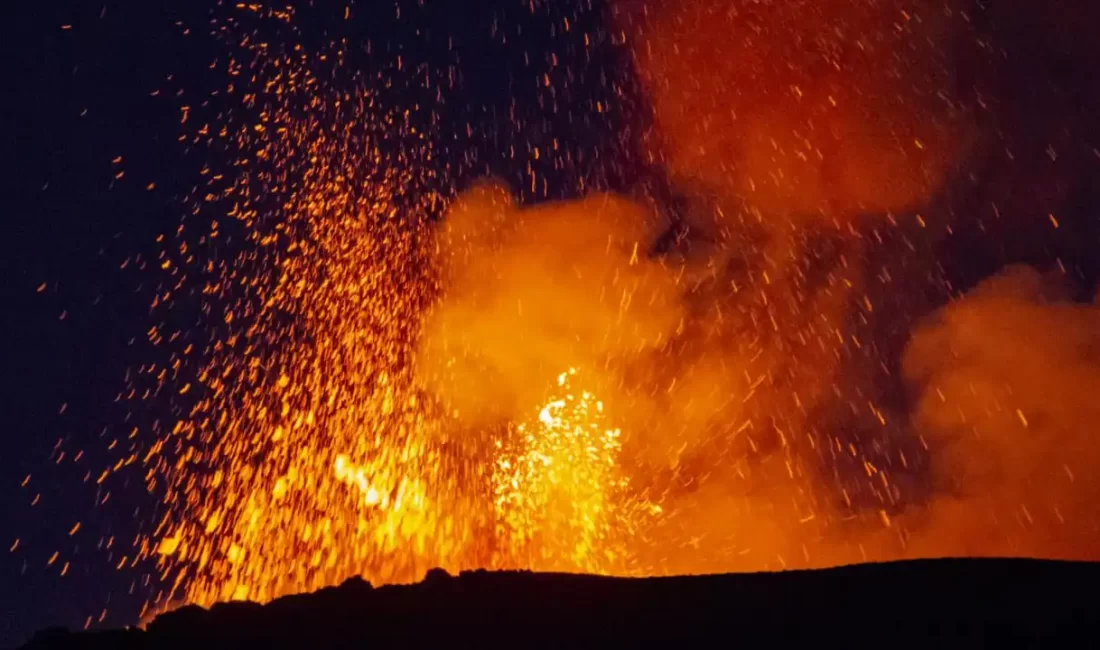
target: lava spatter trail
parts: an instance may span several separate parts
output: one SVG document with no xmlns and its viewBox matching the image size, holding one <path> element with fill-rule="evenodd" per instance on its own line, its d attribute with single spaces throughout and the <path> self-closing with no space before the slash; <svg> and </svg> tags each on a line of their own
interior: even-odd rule
<svg viewBox="0 0 1100 650">
<path fill-rule="evenodd" d="M 261 600 L 326 586 L 358 573 L 385 582 L 417 578 L 430 566 L 458 567 L 474 518 L 464 515 L 453 469 L 444 455 L 439 421 L 413 388 L 407 362 L 421 308 L 431 296 L 432 281 L 417 246 L 434 194 L 429 192 L 431 145 L 407 110 L 386 110 L 366 80 L 342 68 L 346 44 L 335 43 L 313 55 L 300 46 L 269 46 L 252 35 L 237 42 L 252 60 L 229 60 L 230 86 L 224 91 L 241 106 L 218 115 L 223 122 L 197 125 L 198 137 L 235 154 L 226 170 L 204 169 L 211 179 L 205 202 L 222 207 L 246 240 L 235 258 L 194 261 L 182 240 L 178 256 L 166 255 L 161 268 L 171 273 L 179 255 L 202 267 L 186 275 L 202 284 L 204 318 L 211 340 L 201 349 L 173 358 L 173 370 L 194 357 L 202 359 L 194 381 L 174 387 L 187 410 L 144 456 L 150 488 L 162 492 L 165 508 L 155 532 L 139 543 L 145 554 L 156 554 L 165 591 L 150 604 L 155 608 L 172 599 L 205 604 L 232 598 Z M 218 220 L 198 243 L 216 251 Z M 292 16 L 270 12 L 266 19 L 290 22 Z"/>
<path fill-rule="evenodd" d="M 296 44 L 271 45 L 254 33 L 240 38 L 237 22 L 217 28 L 241 55 L 228 61 L 230 109 L 217 113 L 215 122 L 201 123 L 192 107 L 182 107 L 182 121 L 194 130 L 192 145 L 205 145 L 231 161 L 224 169 L 203 168 L 210 184 L 194 195 L 203 213 L 225 211 L 195 243 L 181 226 L 176 250 L 165 252 L 161 267 L 181 288 L 200 281 L 206 345 L 180 351 L 157 381 L 173 388 L 181 416 L 143 456 L 149 490 L 164 496 L 154 532 L 138 540 L 139 556 L 154 558 L 163 588 L 147 605 L 152 613 L 176 602 L 204 604 L 231 599 L 265 600 L 335 584 L 354 574 L 380 584 L 416 580 L 429 568 L 505 566 L 602 571 L 624 566 L 622 554 L 608 550 L 624 516 L 611 499 L 626 499 L 614 466 L 619 444 L 610 429 L 596 431 L 603 407 L 585 392 L 561 425 L 562 414 L 529 426 L 522 448 L 489 449 L 487 432 L 469 432 L 438 400 L 418 387 L 411 363 L 421 318 L 442 290 L 432 259 L 431 219 L 444 209 L 430 129 L 434 116 L 414 102 L 387 105 L 384 92 L 402 65 L 369 79 L 346 66 L 347 42 L 333 42 L 318 53 Z M 507 483 L 519 506 L 503 504 L 501 466 L 538 457 L 541 471 L 526 470 Z M 241 9 L 296 35 L 293 14 L 247 6 Z M 218 252 L 228 229 L 244 240 L 230 259 L 194 252 L 195 246 Z M 533 512 L 562 496 L 576 499 L 569 511 Z M 172 295 L 158 296 L 154 309 L 172 309 Z"/>
</svg>

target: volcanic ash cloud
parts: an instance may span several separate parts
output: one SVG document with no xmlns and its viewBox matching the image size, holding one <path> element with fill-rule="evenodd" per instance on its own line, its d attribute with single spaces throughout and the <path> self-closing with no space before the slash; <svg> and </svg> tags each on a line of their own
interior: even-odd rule
<svg viewBox="0 0 1100 650">
<path fill-rule="evenodd" d="M 848 0 L 715 1 L 709 0 L 620 0 L 613 4 L 613 14 L 630 42 L 639 73 L 654 110 L 655 133 L 649 150 L 678 180 L 730 199 L 742 199 L 779 223 L 843 218 L 871 212 L 898 211 L 919 205 L 936 191 L 966 146 L 969 119 L 956 78 L 960 65 L 956 53 L 968 30 L 965 12 L 952 11 L 953 1 Z"/>
<path fill-rule="evenodd" d="M 607 424 L 622 430 L 621 469 L 635 498 L 660 505 L 662 513 L 631 548 L 645 573 L 693 572 L 835 563 L 859 558 L 858 553 L 842 554 L 821 536 L 840 516 L 815 464 L 816 442 L 805 421 L 829 395 L 837 368 L 833 330 L 845 292 L 839 277 L 805 290 L 795 274 L 757 269 L 759 260 L 729 264 L 729 252 L 714 246 L 657 254 L 654 245 L 669 225 L 652 207 L 608 194 L 532 207 L 517 206 L 505 188 L 486 181 L 462 194 L 435 230 L 435 263 L 441 275 L 441 298 L 424 319 L 415 370 L 421 385 L 455 415 L 473 454 L 481 458 L 489 446 L 484 435 L 508 423 L 524 422 L 545 401 L 556 376 L 576 368 L 576 388 L 591 392 L 606 405 Z"/>
<path fill-rule="evenodd" d="M 918 515 L 912 551 L 921 555 L 1018 555 L 1089 559 L 1100 559 L 1100 445 L 1096 441 L 1100 415 L 1100 306 L 1069 301 L 1067 287 L 1057 278 L 1044 277 L 1030 267 L 1012 267 L 988 279 L 956 303 L 948 305 L 916 328 L 903 360 L 903 372 L 917 399 L 912 423 L 931 450 L 936 496 L 928 509 Z"/>
<path fill-rule="evenodd" d="M 422 382 L 469 425 L 516 419 L 541 400 L 553 379 L 569 368 L 606 383 L 608 364 L 636 357 L 665 344 L 683 319 L 675 275 L 648 254 L 662 227 L 643 206 L 609 195 L 596 195 L 582 200 L 528 208 L 517 208 L 504 188 L 486 181 L 466 192 L 446 216 L 437 234 L 438 262 L 443 274 L 444 297 L 426 319 L 416 367 Z"/>
</svg>

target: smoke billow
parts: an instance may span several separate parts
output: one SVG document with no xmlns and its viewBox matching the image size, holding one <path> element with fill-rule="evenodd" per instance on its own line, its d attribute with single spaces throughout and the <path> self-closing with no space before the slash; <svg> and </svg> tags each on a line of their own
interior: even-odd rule
<svg viewBox="0 0 1100 650">
<path fill-rule="evenodd" d="M 1100 452 L 1095 427 L 1100 418 L 1100 305 L 1070 302 L 1068 288 L 1059 277 L 1044 277 L 1030 267 L 1012 267 L 985 281 L 960 300 L 943 308 L 915 329 L 903 360 L 904 375 L 917 397 L 912 426 L 933 451 L 933 467 L 938 495 L 916 529 L 915 552 L 926 554 L 1019 555 L 1096 559 L 1100 528 Z"/>
<path fill-rule="evenodd" d="M 664 514 L 631 549 L 646 572 L 681 572 L 831 563 L 860 556 L 840 555 L 823 532 L 841 517 L 819 475 L 814 455 L 839 443 L 810 425 L 821 404 L 836 399 L 844 311 L 854 284 L 834 262 L 814 271 L 795 259 L 771 259 L 763 248 L 752 249 L 752 227 L 746 225 L 743 251 L 724 242 L 658 247 L 670 224 L 652 205 L 606 194 L 530 208 L 517 206 L 503 186 L 482 182 L 459 197 L 436 231 L 436 262 L 442 273 L 442 298 L 425 319 L 416 363 L 419 380 L 473 433 L 525 418 L 545 400 L 547 388 L 562 370 L 575 367 L 582 383 L 606 404 L 609 421 L 622 429 L 622 465 L 637 496 L 660 505 Z"/>
<path fill-rule="evenodd" d="M 644 207 L 611 195 L 597 195 L 577 202 L 522 209 L 514 205 L 505 188 L 484 182 L 463 195 L 445 218 L 437 241 L 446 292 L 445 300 L 427 317 L 417 370 L 427 386 L 467 422 L 479 425 L 514 418 L 537 403 L 548 386 L 559 373 L 573 367 L 585 377 L 604 378 L 609 364 L 622 364 L 666 343 L 683 318 L 674 273 L 648 255 L 661 226 L 653 221 Z"/>
<path fill-rule="evenodd" d="M 679 181 L 746 202 L 779 222 L 843 218 L 869 212 L 897 211 L 913 207 L 935 192 L 966 147 L 970 116 L 958 85 L 959 62 L 951 57 L 960 33 L 967 29 L 967 16 L 941 1 L 859 0 L 736 1 L 680 0 L 661 2 L 623 0 L 614 4 L 616 20 L 632 36 L 635 59 L 653 108 L 657 136 L 650 140 L 650 154 L 662 161 Z"/>
<path fill-rule="evenodd" d="M 1100 409 L 1093 397 L 1100 388 L 1099 307 L 1070 302 L 1064 287 L 1025 268 L 1012 268 L 912 326 L 944 287 L 929 244 L 970 223 L 950 209 L 898 217 L 933 206 L 961 176 L 966 161 L 990 156 L 990 132 L 976 121 L 980 91 L 963 80 L 984 65 L 972 20 L 959 1 L 632 2 L 612 3 L 614 20 L 627 38 L 653 112 L 653 129 L 642 148 L 687 199 L 685 210 L 608 194 L 532 207 L 519 206 L 504 187 L 487 181 L 459 196 L 434 233 L 442 296 L 425 320 L 416 362 L 419 381 L 473 432 L 524 418 L 539 404 L 553 378 L 570 367 L 607 405 L 609 419 L 623 431 L 621 463 L 634 491 L 662 507 L 663 515 L 638 533 L 633 551 L 643 572 L 691 572 L 824 565 L 861 560 L 934 555 L 1022 555 L 1093 558 L 1097 556 L 1100 452 L 1090 433 Z"/>
<path fill-rule="evenodd" d="M 824 555 L 853 544 L 875 556 L 987 553 L 1096 558 L 1096 491 L 1089 478 L 1098 447 L 1088 433 L 1096 378 L 1092 352 L 1096 309 L 1057 299 L 1057 287 L 1027 271 L 1009 270 L 915 329 L 901 364 L 902 378 L 920 397 L 914 413 L 874 403 L 897 381 L 894 356 L 908 319 L 923 308 L 919 277 L 935 278 L 937 265 L 909 242 L 915 234 L 931 243 L 957 229 L 990 232 L 981 215 L 959 216 L 942 199 L 967 183 L 992 207 L 1001 237 L 1038 240 L 1036 212 L 1057 211 L 1075 184 L 1071 129 L 1078 121 L 1065 96 L 1087 97 L 1090 89 L 1058 90 L 1049 76 L 1087 66 L 1096 49 L 1082 44 L 1074 15 L 1094 13 L 1080 4 L 1057 19 L 1050 11 L 964 2 L 875 0 L 795 2 L 621 1 L 613 3 L 614 18 L 631 40 L 636 66 L 653 108 L 653 131 L 645 146 L 688 195 L 707 195 L 720 209 L 697 211 L 687 219 L 694 227 L 719 231 L 727 258 L 746 243 L 735 235 L 750 214 L 763 232 L 751 247 L 768 282 L 757 289 L 766 309 L 738 294 L 715 297 L 716 309 L 773 317 L 731 335 L 759 340 L 772 393 L 755 420 L 785 434 L 764 458 L 806 469 L 796 483 L 820 516 L 847 519 L 877 505 L 902 517 L 884 530 L 847 528 Z M 907 234 L 890 213 L 925 211 L 934 227 Z M 1073 48 L 1046 54 L 1034 43 L 1059 33 Z M 791 491 L 766 480 L 767 505 L 790 500 Z M 871 214 L 900 233 L 894 244 L 884 244 Z M 706 341 L 704 359 L 728 360 L 721 343 Z M 718 503 L 698 528 L 708 531 L 730 503 Z M 1031 137 L 1046 154 L 1017 159 Z M 878 432 L 855 412 L 866 407 L 883 423 Z M 779 536 L 808 539 L 807 531 L 786 526 Z M 852 467 L 863 464 L 870 482 L 852 481 Z M 831 239 L 836 254 L 823 257 L 815 252 Z M 853 507 L 852 488 L 871 496 Z M 1035 76 L 1035 83 L 1005 81 L 1021 74 Z M 719 385 L 742 395 L 746 388 L 727 381 Z M 917 291 L 900 299 L 892 295 L 906 286 Z M 996 68 L 989 53 L 1012 62 Z M 776 319 L 775 306 L 790 308 Z"/>
<path fill-rule="evenodd" d="M 425 322 L 416 371 L 423 382 L 472 432 L 525 417 L 543 400 L 553 377 L 570 367 L 608 404 L 608 418 L 623 431 L 623 466 L 636 492 L 661 506 L 664 514 L 638 535 L 632 550 L 644 572 L 673 573 L 826 565 L 870 559 L 940 555 L 1016 555 L 1093 558 L 1100 529 L 1098 511 L 1100 455 L 1089 431 L 1100 412 L 1094 397 L 1100 388 L 1100 307 L 1070 302 L 1066 287 L 1027 268 L 1011 268 L 917 324 L 901 360 L 902 377 L 913 398 L 912 411 L 889 416 L 853 398 L 872 381 L 844 362 L 846 319 L 854 309 L 864 317 L 854 282 L 833 267 L 765 279 L 769 266 L 760 256 L 731 254 L 720 246 L 656 253 L 653 244 L 664 225 L 651 206 L 608 195 L 532 208 L 517 207 L 503 187 L 484 183 L 462 195 L 436 232 L 444 294 Z M 917 494 L 894 485 L 905 472 L 885 459 L 901 457 L 907 470 L 920 460 L 907 438 L 923 446 L 926 488 Z M 837 427 L 870 419 L 883 434 L 870 441 L 845 436 Z M 773 271 L 803 266 L 789 261 Z"/>
</svg>

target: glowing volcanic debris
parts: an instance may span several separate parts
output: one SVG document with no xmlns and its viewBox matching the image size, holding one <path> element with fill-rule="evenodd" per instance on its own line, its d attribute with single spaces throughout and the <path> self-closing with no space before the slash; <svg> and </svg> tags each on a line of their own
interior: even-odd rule
<svg viewBox="0 0 1100 650">
<path fill-rule="evenodd" d="M 165 589 L 148 604 L 153 611 L 179 600 L 206 605 L 226 599 L 264 600 L 334 584 L 356 574 L 378 583 L 415 580 L 431 567 L 531 566 L 575 570 L 612 570 L 607 542 L 617 513 L 611 501 L 626 481 L 615 473 L 618 431 L 602 429 L 602 406 L 586 393 L 550 404 L 525 436 L 515 462 L 554 458 L 554 466 L 541 475 L 530 465 L 512 483 L 512 503 L 493 502 L 493 461 L 454 444 L 457 421 L 417 388 L 409 364 L 420 318 L 438 290 L 425 249 L 429 212 L 442 201 L 433 191 L 432 140 L 419 128 L 415 108 L 388 110 L 369 82 L 344 68 L 345 43 L 313 56 L 298 46 L 275 48 L 254 35 L 236 43 L 254 58 L 247 65 L 231 58 L 229 96 L 237 96 L 243 106 L 217 115 L 222 125 L 201 124 L 193 142 L 232 152 L 235 160 L 223 174 L 204 168 L 209 185 L 194 211 L 221 205 L 246 239 L 235 258 L 197 261 L 180 227 L 179 255 L 165 254 L 161 269 L 175 276 L 178 268 L 201 263 L 203 314 L 211 341 L 198 354 L 175 354 L 172 377 L 185 412 L 146 455 L 148 489 L 163 495 L 164 509 L 152 536 L 139 540 L 143 555 L 156 557 Z M 227 240 L 215 219 L 200 245 Z M 200 359 L 192 380 L 182 379 L 192 358 Z M 165 309 L 172 297 L 164 294 L 153 304 Z M 266 16 L 290 24 L 291 14 Z M 351 77 L 345 87 L 330 80 Z M 196 119 L 186 106 L 183 121 Z"/>
<path fill-rule="evenodd" d="M 158 597 L 205 604 L 231 598 L 266 599 L 332 584 L 357 573 L 376 581 L 410 580 L 432 566 L 454 567 L 468 531 L 451 467 L 443 456 L 439 424 L 415 394 L 406 364 L 420 309 L 430 297 L 431 279 L 419 257 L 418 240 L 430 201 L 431 144 L 415 127 L 411 110 L 386 112 L 369 86 L 353 75 L 346 91 L 329 82 L 343 66 L 343 43 L 313 57 L 297 46 L 278 50 L 245 38 L 243 46 L 255 56 L 250 66 L 231 60 L 229 93 L 241 99 L 240 115 L 225 112 L 221 126 L 203 125 L 198 130 L 237 155 L 226 174 L 212 174 L 207 202 L 228 206 L 228 215 L 242 226 L 246 242 L 235 259 L 206 261 L 203 309 L 211 338 L 194 382 L 177 392 L 195 398 L 178 422 L 147 454 L 149 489 L 160 488 L 166 508 L 152 539 L 141 545 L 158 553 L 162 576 L 172 592 Z M 367 485 L 366 498 L 346 484 Z M 216 220 L 204 244 L 219 236 Z"/>
<path fill-rule="evenodd" d="M 233 20 L 213 23 L 234 54 L 214 64 L 230 82 L 209 97 L 180 106 L 186 148 L 206 150 L 205 180 L 185 199 L 190 213 L 156 260 L 140 260 L 134 266 L 150 268 L 162 278 L 152 305 L 152 343 L 169 352 L 131 374 L 126 401 L 174 394 L 175 415 L 114 438 L 107 449 L 116 456 L 101 473 L 88 475 L 97 486 L 126 468 L 142 468 L 148 491 L 163 500 L 136 553 L 100 539 L 119 569 L 155 558 L 164 590 L 149 603 L 155 611 L 176 599 L 203 604 L 233 598 L 264 600 L 362 575 L 375 583 L 417 579 L 432 566 L 454 569 L 483 566 L 619 573 L 771 568 L 990 548 L 989 530 L 975 527 L 975 547 L 955 546 L 950 534 L 971 512 L 948 515 L 919 548 L 902 511 L 919 492 L 930 446 L 876 383 L 893 386 L 880 329 L 905 334 L 909 306 L 893 298 L 919 294 L 922 255 L 910 239 L 932 227 L 918 214 L 909 230 L 892 215 L 871 224 L 858 212 L 821 208 L 817 171 L 789 178 L 773 155 L 776 139 L 752 136 L 763 151 L 740 170 L 754 177 L 808 179 L 816 191 L 780 192 L 758 200 L 767 210 L 687 206 L 691 222 L 716 229 L 657 261 L 651 278 L 667 278 L 689 314 L 651 356 L 607 373 L 633 371 L 631 403 L 612 415 L 583 387 L 590 381 L 618 407 L 623 377 L 590 377 L 567 371 L 542 406 L 519 400 L 528 417 L 472 432 L 421 386 L 410 367 L 423 316 L 442 292 L 426 249 L 432 246 L 428 216 L 442 211 L 445 201 L 432 189 L 455 179 L 437 177 L 435 118 L 414 101 L 388 102 L 379 91 L 397 83 L 385 69 L 369 79 L 344 63 L 351 49 L 342 40 L 319 50 L 282 37 L 283 31 L 241 29 Z M 756 102 L 768 116 L 747 133 L 794 132 L 806 84 L 788 84 L 786 71 L 762 87 L 797 93 L 789 103 Z M 545 286 L 576 310 L 582 292 L 539 267 L 542 284 L 516 282 L 520 274 L 494 271 L 515 286 L 521 299 Z M 560 227 L 562 239 L 530 238 L 541 251 L 615 260 L 610 237 L 595 252 L 577 254 L 578 232 Z M 923 408 L 986 412 L 972 388 L 931 392 Z M 1095 557 L 1089 505 L 1079 523 L 1086 535 L 1067 534 L 1058 555 Z M 992 403 L 1033 436 L 1044 406 Z M 691 137 L 745 137 L 711 119 L 687 120 Z M 695 84 L 693 75 L 651 74 L 686 80 L 710 99 L 758 85 Z M 237 6 L 294 34 L 293 11 Z M 557 142 L 529 155 L 556 169 L 574 164 Z M 612 277 L 648 258 L 635 233 L 633 252 L 608 266 Z M 590 206 L 562 206 L 556 224 L 592 223 Z M 590 289 L 603 266 L 570 263 L 568 271 Z M 662 38 L 673 63 L 683 65 L 680 44 L 698 34 Z M 613 367 L 554 355 L 550 369 Z M 882 198 L 886 185 L 865 184 L 865 174 L 845 190 Z M 200 294 L 201 320 L 185 324 L 177 315 Z M 849 151 L 899 155 L 875 139 Z M 603 313 L 603 289 L 582 324 L 603 335 L 591 313 Z M 679 147 L 680 152 L 744 152 L 741 147 Z M 1086 472 L 1069 464 L 1054 466 L 1072 484 Z M 905 247 L 907 253 L 873 270 L 870 261 Z M 517 243 L 511 257 L 530 267 L 533 258 Z M 898 109 L 897 122 L 920 125 L 923 118 Z M 521 377 L 537 392 L 547 370 Z M 516 137 L 533 137 L 518 118 L 509 121 Z M 1016 520 L 1037 530 L 1031 510 L 1023 508 Z M 70 564 L 53 553 L 48 563 L 64 573 Z M 939 365 L 915 364 L 906 373 L 920 375 Z M 876 155 L 856 155 L 855 173 Z M 728 164 L 703 166 L 725 177 Z M 671 93 L 674 116 L 686 104 Z M 99 504 L 111 497 L 107 485 L 96 495 Z M 530 196 L 538 192 L 530 159 Z M 554 94 L 549 73 L 538 82 Z M 777 48 L 790 39 L 774 29 Z"/>
<path fill-rule="evenodd" d="M 618 467 L 622 431 L 608 426 L 603 403 L 589 392 L 573 387 L 576 370 L 571 368 L 557 377 L 558 392 L 538 411 L 537 418 L 517 425 L 494 443 L 497 451 L 492 477 L 497 535 L 509 561 L 538 570 L 583 570 L 593 572 L 614 571 L 621 559 L 614 541 L 632 527 L 631 519 L 643 515 L 642 505 L 625 497 L 628 480 Z M 648 510 L 655 514 L 661 510 L 653 504 Z"/>
</svg>

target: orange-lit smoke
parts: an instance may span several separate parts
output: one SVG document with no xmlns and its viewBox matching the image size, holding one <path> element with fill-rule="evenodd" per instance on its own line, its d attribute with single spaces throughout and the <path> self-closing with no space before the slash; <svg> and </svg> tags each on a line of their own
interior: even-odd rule
<svg viewBox="0 0 1100 650">
<path fill-rule="evenodd" d="M 860 339 L 860 325 L 900 316 L 870 298 L 890 294 L 888 270 L 865 266 L 875 226 L 899 227 L 890 213 L 921 208 L 933 200 L 979 138 L 951 65 L 970 33 L 966 13 L 940 2 L 681 2 L 615 4 L 615 16 L 629 42 L 655 113 L 648 151 L 690 199 L 686 233 L 671 247 L 657 245 L 671 223 L 660 207 L 605 195 L 533 208 L 518 207 L 503 187 L 483 184 L 464 195 L 444 220 L 437 238 L 445 288 L 423 331 L 417 375 L 432 393 L 474 426 L 514 420 L 539 400 L 542 379 L 569 365 L 583 368 L 622 433 L 621 461 L 636 500 L 658 505 L 662 513 L 640 529 L 630 550 L 636 571 L 652 573 L 718 571 L 931 555 L 990 554 L 1096 557 L 1095 489 L 1089 483 L 1088 389 L 1097 385 L 1089 362 L 1074 361 L 1063 369 L 1041 363 L 1088 351 L 1092 308 L 1036 303 L 1036 280 L 1013 271 L 914 330 L 903 373 L 921 397 L 913 418 L 876 403 L 878 376 L 862 371 L 889 361 L 866 351 L 878 342 Z M 900 473 L 910 483 L 904 492 L 894 481 Z M 1051 395 L 1064 382 L 1073 390 Z"/>
<path fill-rule="evenodd" d="M 621 0 L 613 4 L 615 18 L 631 42 L 637 66 L 654 109 L 656 133 L 650 142 L 651 155 L 665 163 L 674 177 L 730 200 L 744 201 L 779 222 L 842 218 L 868 212 L 897 211 L 918 205 L 938 188 L 964 148 L 966 113 L 954 88 L 952 48 L 968 17 L 939 0 L 782 0 L 713 2 L 709 0 L 675 0 L 656 2 Z"/>
<path fill-rule="evenodd" d="M 367 145 L 402 130 L 401 121 L 368 103 L 324 102 L 330 91 L 310 74 L 275 93 L 264 121 L 238 133 L 242 154 L 274 160 L 275 175 L 244 171 L 226 196 L 262 254 L 211 270 L 210 294 L 222 293 L 253 262 L 277 279 L 226 313 L 230 332 L 210 345 L 199 378 L 207 392 L 147 457 L 167 485 L 168 513 L 146 547 L 160 552 L 163 579 L 192 601 L 269 597 L 331 584 L 354 572 L 382 582 L 412 579 L 433 564 L 655 574 L 754 570 L 930 554 L 1025 554 L 1088 557 L 1098 547 L 1088 432 L 1091 388 L 1100 387 L 1093 361 L 1096 308 L 1042 299 L 1041 281 L 1019 270 L 989 283 L 916 329 L 902 368 L 920 401 L 913 419 L 880 403 L 876 382 L 891 371 L 863 332 L 897 314 L 880 301 L 905 283 L 867 262 L 877 227 L 903 229 L 889 212 L 921 206 L 936 193 L 968 150 L 968 116 L 946 65 L 966 18 L 935 1 L 855 0 L 715 3 L 691 1 L 624 3 L 616 9 L 655 111 L 649 152 L 691 201 L 675 219 L 661 203 L 598 192 L 574 201 L 523 207 L 501 184 L 484 180 L 455 199 L 439 223 L 425 217 L 437 197 L 425 192 L 431 138 L 418 135 L 414 154 L 389 157 L 328 126 L 368 122 Z M 253 197 L 290 187 L 275 234 L 268 233 Z M 930 491 L 901 490 L 896 477 L 920 483 L 919 461 L 931 468 Z M 416 195 L 414 215 L 402 216 L 397 196 Z M 909 438 L 923 441 L 928 459 L 907 454 Z M 296 120 L 297 100 L 325 119 Z M 306 67 L 303 54 L 274 68 Z"/>
<path fill-rule="evenodd" d="M 927 511 L 915 513 L 914 553 L 923 554 L 1012 555 L 1097 559 L 1100 536 L 1100 448 L 1094 431 L 1100 414 L 1100 304 L 1072 303 L 1062 276 L 1044 277 L 1030 267 L 1012 267 L 987 280 L 957 302 L 946 307 L 915 329 L 904 357 L 904 373 L 917 399 L 913 426 L 932 449 L 937 495 Z"/>
<path fill-rule="evenodd" d="M 417 372 L 426 385 L 464 420 L 474 425 L 515 418 L 542 399 L 547 381 L 571 366 L 586 375 L 605 376 L 608 364 L 624 362 L 666 344 L 683 320 L 674 274 L 647 255 L 657 232 L 643 207 L 611 195 L 597 195 L 578 202 L 523 209 L 514 206 L 504 188 L 483 183 L 463 195 L 444 220 L 438 241 L 440 264 L 444 267 L 445 300 L 428 315 L 419 351 Z"/>
<path fill-rule="evenodd" d="M 462 195 L 436 231 L 437 261 L 442 271 L 442 299 L 426 316 L 414 374 L 475 439 L 510 422 L 519 422 L 546 397 L 545 378 L 572 367 L 606 407 L 608 421 L 621 430 L 621 451 L 614 460 L 630 484 L 615 497 L 659 515 L 623 524 L 634 533 L 622 563 L 586 567 L 640 573 L 695 572 L 822 564 L 860 558 L 856 548 L 825 537 L 824 531 L 841 517 L 813 466 L 822 450 L 841 443 L 828 432 L 813 430 L 810 420 L 819 403 L 833 399 L 844 307 L 853 285 L 842 268 L 809 273 L 794 259 L 770 260 L 762 253 L 699 244 L 696 251 L 657 252 L 655 243 L 668 223 L 652 205 L 606 195 L 530 208 L 518 207 L 502 186 L 483 182 Z"/>
</svg>

